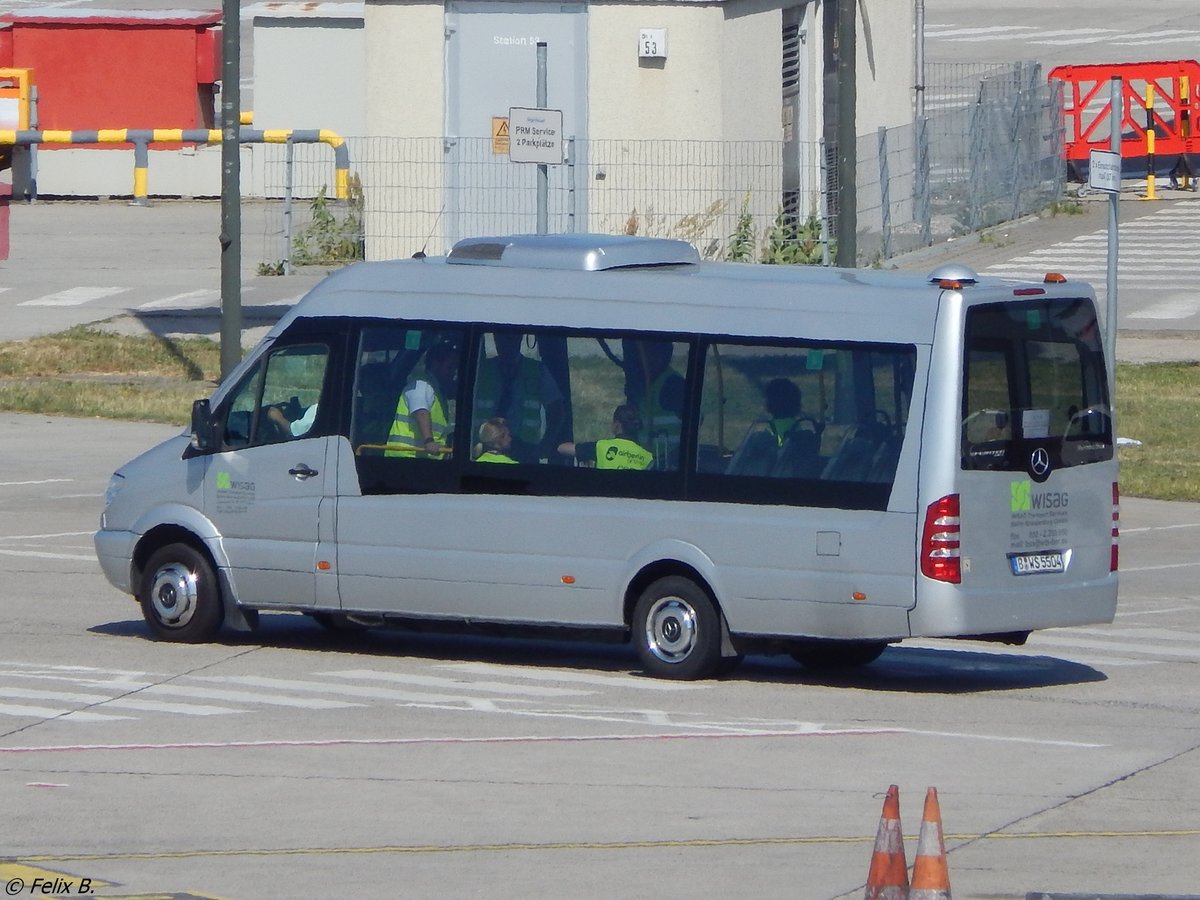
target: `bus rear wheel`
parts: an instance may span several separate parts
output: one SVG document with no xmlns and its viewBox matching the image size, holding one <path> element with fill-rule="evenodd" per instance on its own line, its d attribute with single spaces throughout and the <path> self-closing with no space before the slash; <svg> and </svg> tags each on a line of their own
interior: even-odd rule
<svg viewBox="0 0 1200 900">
<path fill-rule="evenodd" d="M 656 677 L 680 680 L 692 680 L 708 677 L 716 671 L 721 658 L 721 633 L 720 616 L 714 603 L 705 590 L 689 579 L 681 576 L 669 576 L 655 581 L 644 590 L 636 604 L 632 624 L 632 635 L 640 661 L 647 672 Z"/>
<path fill-rule="evenodd" d="M 216 635 L 224 619 L 219 587 L 213 567 L 206 556 L 188 544 L 178 543 L 162 547 L 151 555 L 143 573 L 138 599 L 147 623 L 156 636 L 177 642 L 198 643 L 207 641 Z"/>
</svg>

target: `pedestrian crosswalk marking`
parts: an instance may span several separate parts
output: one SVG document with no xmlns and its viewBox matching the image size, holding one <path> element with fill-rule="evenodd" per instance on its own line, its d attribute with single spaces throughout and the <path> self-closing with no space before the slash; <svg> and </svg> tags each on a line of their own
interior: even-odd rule
<svg viewBox="0 0 1200 900">
<path fill-rule="evenodd" d="M 1186 318 L 1200 313 L 1200 297 L 1185 297 L 1160 302 L 1141 310 L 1128 314 L 1127 318 L 1133 319 L 1175 320 Z"/>
<path fill-rule="evenodd" d="M 74 307 L 98 300 L 107 298 L 128 291 L 128 287 L 104 287 L 78 286 L 21 302 L 18 306 L 43 307 Z"/>
<path fill-rule="evenodd" d="M 160 299 L 147 302 L 137 306 L 141 310 L 176 308 L 194 308 L 212 305 L 212 301 L 220 298 L 220 291 L 212 289 L 200 289 L 171 295 Z M 243 293 L 248 289 L 243 288 Z"/>
<path fill-rule="evenodd" d="M 1179 321 L 1200 314 L 1200 299 L 1191 287 L 1200 275 L 1200 256 L 1194 242 L 1195 228 L 1200 225 L 1200 202 L 1181 201 L 1120 225 L 1118 255 L 1118 284 L 1124 287 L 1144 287 L 1154 292 L 1154 303 L 1120 314 L 1123 320 Z M 1039 279 L 1048 271 L 1062 272 L 1070 280 L 1082 280 L 1090 283 L 1102 301 L 1106 297 L 1108 235 L 1105 227 L 984 268 L 985 273 L 1002 277 Z"/>
<path fill-rule="evenodd" d="M 1150 30 L 1129 32 L 1103 27 L 1083 27 L 1067 29 L 1043 29 L 1030 25 L 1002 25 L 978 27 L 959 27 L 953 24 L 927 24 L 924 29 L 926 40 L 953 43 L 981 43 L 1018 40 L 1022 43 L 1053 47 L 1087 45 L 1099 43 L 1115 46 L 1134 46 L 1176 44 L 1194 44 L 1200 37 L 1200 32 L 1193 29 Z"/>
<path fill-rule="evenodd" d="M 465 682 L 459 679 L 402 673 L 380 672 L 365 670 L 346 671 L 321 673 L 330 677 L 415 685 L 424 687 L 455 688 L 486 693 L 501 693 L 510 695 L 552 697 L 575 696 L 584 696 L 595 692 L 576 689 L 543 687 L 511 684 L 493 681 L 479 682 Z"/>
</svg>

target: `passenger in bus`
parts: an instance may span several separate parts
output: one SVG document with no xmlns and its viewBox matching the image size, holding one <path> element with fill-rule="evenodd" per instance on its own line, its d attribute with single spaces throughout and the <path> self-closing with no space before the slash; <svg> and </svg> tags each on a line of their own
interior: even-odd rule
<svg viewBox="0 0 1200 900">
<path fill-rule="evenodd" d="M 764 388 L 764 405 L 768 415 L 767 428 L 779 447 L 783 446 L 788 435 L 794 431 L 800 423 L 799 418 L 802 406 L 802 396 L 800 388 L 787 378 L 773 378 Z"/>
<path fill-rule="evenodd" d="M 763 390 L 765 416 L 751 425 L 750 431 L 730 463 L 728 474 L 790 478 L 815 476 L 819 467 L 820 430 L 812 418 L 802 414 L 802 392 L 794 382 L 782 377 L 770 380 Z"/>
<path fill-rule="evenodd" d="M 426 379 L 414 379 L 400 396 L 387 441 L 388 447 L 384 456 L 395 457 L 426 458 L 448 457 L 451 451 L 449 445 L 453 432 L 453 423 L 449 420 L 447 398 L 452 397 L 457 373 L 458 357 L 456 348 L 448 342 L 442 342 L 431 347 L 426 353 L 425 364 Z"/>
<path fill-rule="evenodd" d="M 524 335 L 516 332 L 496 332 L 493 336 L 498 355 L 481 360 L 475 387 L 474 422 L 500 417 L 512 424 L 513 437 L 512 454 L 523 462 L 535 462 L 547 456 L 561 432 L 565 409 L 564 398 L 557 384 L 540 360 L 521 354 L 521 345 Z"/>
<path fill-rule="evenodd" d="M 626 390 L 628 402 L 636 407 L 646 430 L 646 445 L 652 449 L 657 467 L 661 469 L 676 468 L 679 448 L 685 392 L 685 379 L 670 366 L 674 348 L 670 341 L 641 341 L 627 344 Z M 632 349 L 633 361 L 627 360 Z"/>
<path fill-rule="evenodd" d="M 650 468 L 654 461 L 654 455 L 637 442 L 643 424 L 635 406 L 623 403 L 614 410 L 612 425 L 613 438 L 591 442 L 565 442 L 559 445 L 558 452 L 566 456 L 574 457 L 577 461 L 598 469 L 619 470 L 644 470 Z"/>
<path fill-rule="evenodd" d="M 517 464 L 518 460 L 509 455 L 513 440 L 510 428 L 504 418 L 491 418 L 481 424 L 479 431 L 479 442 L 475 445 L 473 458 L 477 462 L 486 463 Z"/>
</svg>

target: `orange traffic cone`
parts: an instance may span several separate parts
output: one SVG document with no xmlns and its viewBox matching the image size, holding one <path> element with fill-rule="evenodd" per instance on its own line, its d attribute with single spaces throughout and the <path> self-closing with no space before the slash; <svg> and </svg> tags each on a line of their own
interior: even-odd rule
<svg viewBox="0 0 1200 900">
<path fill-rule="evenodd" d="M 865 893 L 865 900 L 905 900 L 908 895 L 908 879 L 899 812 L 898 787 L 893 784 L 888 789 L 874 847 Z"/>
<path fill-rule="evenodd" d="M 911 886 L 908 896 L 909 900 L 950 900 L 951 895 L 940 811 L 936 788 L 930 787 L 927 792 L 914 866 Z"/>
</svg>

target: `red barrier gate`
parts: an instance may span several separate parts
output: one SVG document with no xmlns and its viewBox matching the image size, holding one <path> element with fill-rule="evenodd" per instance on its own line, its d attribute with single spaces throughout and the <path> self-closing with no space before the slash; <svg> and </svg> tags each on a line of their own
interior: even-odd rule
<svg viewBox="0 0 1200 900">
<path fill-rule="evenodd" d="M 1064 82 L 1065 153 L 1071 178 L 1085 181 L 1090 149 L 1110 150 L 1110 83 L 1113 76 L 1123 79 L 1120 104 L 1123 168 L 1124 175 L 1152 174 L 1155 169 L 1167 170 L 1183 161 L 1182 175 L 1200 175 L 1200 76 L 1200 61 L 1181 61 L 1061 66 L 1051 70 L 1048 77 Z M 1148 149 L 1147 137 L 1152 128 L 1153 136 Z"/>
</svg>

